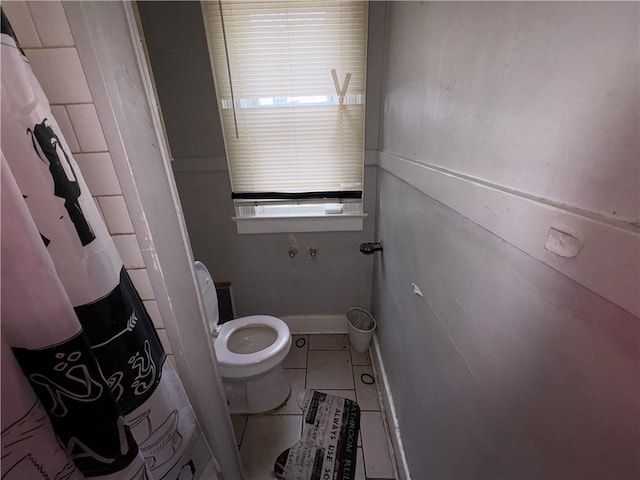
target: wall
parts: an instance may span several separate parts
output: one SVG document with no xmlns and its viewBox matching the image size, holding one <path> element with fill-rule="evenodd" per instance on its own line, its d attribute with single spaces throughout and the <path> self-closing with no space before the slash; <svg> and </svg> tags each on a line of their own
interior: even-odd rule
<svg viewBox="0 0 640 480">
<path fill-rule="evenodd" d="M 114 167 L 134 225 L 165 327 L 174 355 L 173 360 L 202 429 L 215 455 L 225 478 L 242 478 L 241 467 L 225 397 L 206 323 L 203 306 L 198 290 L 192 255 L 181 210 L 177 201 L 177 192 L 153 96 L 151 77 L 146 62 L 133 5 L 127 2 L 64 2 L 65 11 L 107 141 Z"/>
<path fill-rule="evenodd" d="M 373 309 L 378 321 L 378 337 L 395 404 L 412 478 L 639 478 L 639 408 L 638 229 L 639 87 L 638 4 L 566 3 L 502 3 L 390 2 L 387 6 L 387 31 L 382 138 L 378 184 L 378 235 L 386 248 L 374 267 Z M 554 225 L 578 238 L 583 247 L 576 257 L 562 258 L 544 249 L 549 227 Z M 422 291 L 423 297 L 413 294 L 412 282 Z"/>
<path fill-rule="evenodd" d="M 35 73 L 48 97 L 52 112 L 63 131 L 64 136 L 100 210 L 122 260 L 152 319 L 166 351 L 171 354 L 171 349 L 138 241 L 95 107 L 94 103 L 67 19 L 60 1 L 43 2 L 5 1 L 2 6 L 13 27 Z"/>
<path fill-rule="evenodd" d="M 358 248 L 360 243 L 374 240 L 376 167 L 372 165 L 365 167 L 365 211 L 368 215 L 362 232 L 331 232 L 295 234 L 301 253 L 293 260 L 288 258 L 289 234 L 239 235 L 231 218 L 234 214 L 229 180 L 213 82 L 200 6 L 197 2 L 138 2 L 148 52 L 173 158 L 172 164 L 195 258 L 206 264 L 217 281 L 232 281 L 238 315 L 260 314 L 285 315 L 314 314 L 340 314 L 353 305 L 369 308 L 373 259 L 360 254 Z M 379 26 L 383 23 L 384 6 L 379 2 L 372 7 L 370 17 L 373 27 L 370 34 L 369 75 L 372 79 L 367 90 L 367 149 L 377 149 L 381 55 L 371 50 L 382 48 Z M 314 243 L 320 251 L 315 259 L 308 258 L 306 246 Z"/>
</svg>

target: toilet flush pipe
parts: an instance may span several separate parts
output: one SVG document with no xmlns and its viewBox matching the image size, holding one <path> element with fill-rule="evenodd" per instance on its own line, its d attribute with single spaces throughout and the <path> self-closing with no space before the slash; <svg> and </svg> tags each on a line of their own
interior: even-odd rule
<svg viewBox="0 0 640 480">
<path fill-rule="evenodd" d="M 290 245 L 287 251 L 288 253 L 289 258 L 293 259 L 297 254 L 298 252 L 298 244 L 297 239 L 294 235 L 290 235 L 289 238 L 289 243 Z"/>
</svg>

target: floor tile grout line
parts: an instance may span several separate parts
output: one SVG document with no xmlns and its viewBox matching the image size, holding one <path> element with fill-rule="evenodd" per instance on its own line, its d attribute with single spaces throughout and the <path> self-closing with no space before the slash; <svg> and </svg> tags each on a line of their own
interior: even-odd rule
<svg viewBox="0 0 640 480">
<path fill-rule="evenodd" d="M 307 390 L 308 367 L 308 362 L 310 347 L 310 335 L 305 336 L 306 340 L 306 344 L 305 367 L 305 385 L 304 389 Z M 302 439 L 302 437 L 304 426 L 304 418 L 302 418 L 301 421 L 300 435 Z"/>
<path fill-rule="evenodd" d="M 305 357 L 305 391 L 307 388 L 308 368 L 308 360 L 310 348 L 310 335 L 306 335 L 306 343 L 307 349 Z"/>
<path fill-rule="evenodd" d="M 323 348 L 321 349 L 309 349 L 309 351 L 314 351 L 314 352 L 318 351 L 335 352 L 343 352 L 348 350 L 344 348 L 337 349 L 333 349 Z"/>
<path fill-rule="evenodd" d="M 354 388 L 354 392 L 356 400 L 356 404 L 358 401 L 357 388 L 355 374 L 354 370 L 353 355 L 352 350 L 353 349 L 349 348 L 349 357 L 351 361 L 351 367 L 353 383 Z"/>
<path fill-rule="evenodd" d="M 357 404 L 358 399 L 356 382 L 354 368 L 353 350 L 349 340 L 349 355 L 351 362 L 351 366 L 352 374 L 354 389 L 354 395 L 356 399 Z M 365 478 L 367 478 L 366 469 L 366 465 L 364 453 L 364 442 L 362 439 L 362 422 L 357 436 L 361 439 L 361 456 L 363 465 L 362 465 Z M 356 465 L 357 463 L 357 456 L 356 458 Z M 357 446 L 357 440 L 356 442 L 356 448 Z"/>
<path fill-rule="evenodd" d="M 244 439 L 244 437 L 247 427 L 249 419 L 249 415 L 247 414 L 242 431 L 241 436 L 239 447 L 240 448 Z"/>
</svg>

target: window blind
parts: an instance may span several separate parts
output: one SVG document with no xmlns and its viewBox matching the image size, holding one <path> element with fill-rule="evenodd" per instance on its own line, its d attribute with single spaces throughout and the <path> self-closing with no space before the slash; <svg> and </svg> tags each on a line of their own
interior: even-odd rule
<svg viewBox="0 0 640 480">
<path fill-rule="evenodd" d="M 243 1 L 204 2 L 205 15 L 234 198 L 255 200 L 266 199 L 361 198 L 363 185 L 365 71 L 367 23 L 367 3 L 361 1 L 309 0 L 247 2 Z"/>
</svg>

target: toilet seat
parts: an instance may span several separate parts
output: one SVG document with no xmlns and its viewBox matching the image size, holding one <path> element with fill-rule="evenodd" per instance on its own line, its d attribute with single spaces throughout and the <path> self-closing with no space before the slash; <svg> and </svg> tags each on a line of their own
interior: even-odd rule
<svg viewBox="0 0 640 480">
<path fill-rule="evenodd" d="M 240 318 L 229 321 L 220 326 L 218 335 L 214 342 L 214 347 L 220 371 L 221 376 L 227 378 L 240 378 L 252 376 L 266 372 L 276 366 L 284 359 L 290 348 L 291 338 L 288 326 L 279 318 L 263 315 L 254 315 Z M 245 354 L 231 352 L 228 347 L 228 340 L 234 333 L 243 328 L 263 326 L 273 329 L 276 333 L 276 340 L 266 348 L 253 353 Z"/>
</svg>

